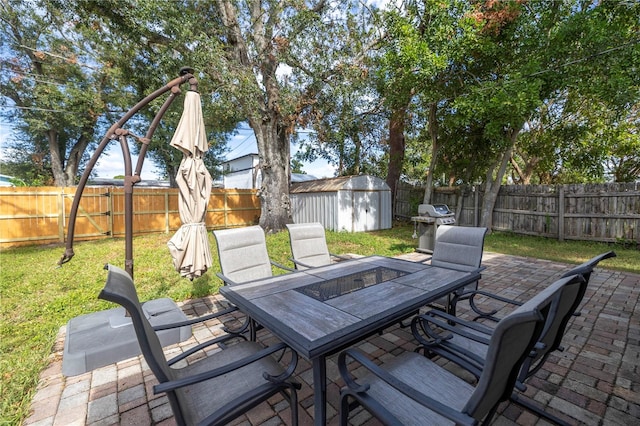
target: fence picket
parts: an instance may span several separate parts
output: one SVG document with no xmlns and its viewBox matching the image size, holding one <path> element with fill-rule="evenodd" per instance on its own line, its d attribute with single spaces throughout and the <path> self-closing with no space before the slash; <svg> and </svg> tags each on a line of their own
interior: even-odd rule
<svg viewBox="0 0 640 426">
<path fill-rule="evenodd" d="M 26 188 L 0 188 L 0 248 L 29 244 L 64 243 L 66 238 L 69 212 L 75 192 L 75 187 L 60 188 L 56 187 L 28 187 Z M 76 222 L 75 237 L 76 241 L 124 236 L 124 190 L 120 187 L 86 187 L 83 193 Z M 174 188 L 142 188 L 134 190 L 134 235 L 149 233 L 173 233 L 181 226 L 178 208 L 178 190 Z M 253 225 L 260 214 L 260 203 L 255 190 L 231 189 L 213 189 L 207 211 L 206 222 L 208 229 Z"/>
<path fill-rule="evenodd" d="M 603 184 L 539 185 L 505 185 L 501 187 L 493 212 L 493 230 L 509 231 L 517 234 L 536 235 L 563 240 L 587 240 L 603 242 L 622 242 L 640 246 L 640 183 L 608 183 Z M 484 196 L 484 187 L 478 186 L 463 194 L 461 211 L 457 219 L 458 224 L 465 226 L 479 226 L 478 219 Z M 424 188 L 414 187 L 405 184 L 399 186 L 397 193 L 402 199 L 396 202 L 395 216 L 409 218 L 417 213 L 417 194 L 424 193 Z M 432 197 L 432 204 L 447 204 L 451 211 L 457 211 L 457 193 L 463 189 L 457 188 L 436 188 Z"/>
<path fill-rule="evenodd" d="M 529 235 L 538 235 L 561 240 L 586 240 L 606 242 L 621 242 L 640 246 L 640 186 L 637 182 L 581 185 L 513 185 L 501 187 L 493 214 L 493 229 Z M 26 244 L 65 243 L 69 210 L 76 188 L 34 187 L 30 188 L 0 188 L 0 248 Z M 123 189 L 116 187 L 87 187 L 84 192 L 80 207 L 87 213 L 78 215 L 76 226 L 76 240 L 82 240 L 124 236 L 124 202 Z M 172 233 L 179 228 L 178 190 L 173 188 L 145 188 L 134 190 L 134 233 Z M 260 202 L 255 190 L 229 189 L 213 189 L 205 220 L 209 229 L 251 225 L 256 223 L 260 214 Z M 460 225 L 477 226 L 484 195 L 484 187 L 476 186 L 459 197 L 460 188 L 437 188 L 433 195 L 433 204 L 447 204 L 452 211 L 458 211 L 457 204 L 461 202 L 458 219 Z M 394 215 L 401 218 L 409 218 L 416 214 L 418 204 L 422 203 L 424 188 L 400 184 L 397 189 Z"/>
</svg>

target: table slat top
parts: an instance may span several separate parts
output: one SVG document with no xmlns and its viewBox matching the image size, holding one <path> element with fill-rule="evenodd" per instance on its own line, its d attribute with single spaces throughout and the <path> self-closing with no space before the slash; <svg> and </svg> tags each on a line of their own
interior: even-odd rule
<svg viewBox="0 0 640 426">
<path fill-rule="evenodd" d="M 400 319 L 420 307 L 479 278 L 479 271 L 462 272 L 399 259 L 372 256 L 282 275 L 238 285 L 221 287 L 220 293 L 306 358 L 330 354 Z M 327 283 L 333 285 L 343 278 L 378 270 L 388 268 L 405 274 L 382 282 L 348 290 L 346 294 L 330 294 L 326 300 L 312 297 L 300 291 L 305 286 Z"/>
</svg>

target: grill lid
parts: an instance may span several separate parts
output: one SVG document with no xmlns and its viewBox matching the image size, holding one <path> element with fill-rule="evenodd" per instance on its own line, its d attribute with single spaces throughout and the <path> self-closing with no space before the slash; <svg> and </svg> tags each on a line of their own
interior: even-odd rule
<svg viewBox="0 0 640 426">
<path fill-rule="evenodd" d="M 440 217 L 444 217 L 453 216 L 455 213 L 449 210 L 448 206 L 444 204 L 437 204 L 433 205 L 429 204 L 420 204 L 418 207 L 418 214 L 423 216 Z"/>
</svg>

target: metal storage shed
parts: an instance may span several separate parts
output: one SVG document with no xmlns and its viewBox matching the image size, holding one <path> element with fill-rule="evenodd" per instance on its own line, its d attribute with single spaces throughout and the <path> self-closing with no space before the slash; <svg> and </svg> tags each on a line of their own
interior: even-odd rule
<svg viewBox="0 0 640 426">
<path fill-rule="evenodd" d="M 291 184 L 290 192 L 293 223 L 320 222 L 327 229 L 337 231 L 358 232 L 392 228 L 391 190 L 381 178 L 365 175 L 358 175 L 308 181 Z"/>
</svg>

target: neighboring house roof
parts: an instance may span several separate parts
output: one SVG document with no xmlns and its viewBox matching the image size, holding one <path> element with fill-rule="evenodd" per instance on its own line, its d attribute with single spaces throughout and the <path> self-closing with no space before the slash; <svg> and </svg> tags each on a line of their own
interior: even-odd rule
<svg viewBox="0 0 640 426">
<path fill-rule="evenodd" d="M 301 173 L 291 173 L 291 182 L 301 182 L 313 180 L 318 179 L 315 176 Z M 249 170 L 253 171 L 255 170 L 260 171 L 257 164 L 255 164 L 250 167 L 228 171 L 226 172 L 226 176 L 233 174 L 237 174 L 243 172 L 249 171 Z M 251 153 L 222 162 L 223 165 L 226 165 L 248 157 L 258 157 L 258 154 L 254 153 Z"/>
<path fill-rule="evenodd" d="M 222 162 L 222 164 L 226 164 L 232 162 L 248 157 L 256 157 L 260 156 L 256 153 L 250 153 L 248 154 L 247 154 L 227 160 Z"/>
<path fill-rule="evenodd" d="M 299 173 L 292 173 L 291 176 L 291 182 L 294 183 L 310 181 L 317 180 L 318 178 L 312 175 L 305 174 Z"/>
<path fill-rule="evenodd" d="M 12 181 L 12 180 L 16 179 L 12 176 L 0 174 L 0 187 L 14 187 L 15 185 Z"/>
<path fill-rule="evenodd" d="M 124 179 L 95 178 L 88 181 L 88 186 L 124 186 Z M 161 180 L 146 180 L 144 179 L 134 185 L 137 187 L 170 187 L 170 182 Z"/>
</svg>

